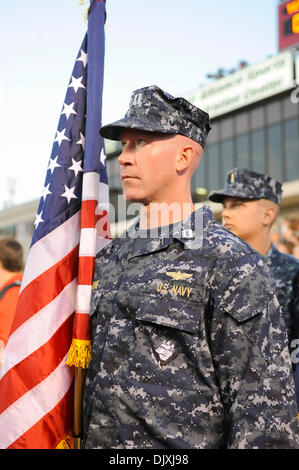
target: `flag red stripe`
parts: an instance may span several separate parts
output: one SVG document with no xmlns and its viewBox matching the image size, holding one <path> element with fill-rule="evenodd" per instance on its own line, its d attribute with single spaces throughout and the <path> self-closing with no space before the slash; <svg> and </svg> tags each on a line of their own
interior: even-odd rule
<svg viewBox="0 0 299 470">
<path fill-rule="evenodd" d="M 98 204 L 97 200 L 86 200 L 81 202 L 81 228 L 94 228 L 95 226 L 96 221 L 95 216 L 95 210 Z"/>
<path fill-rule="evenodd" d="M 94 268 L 95 258 L 91 256 L 87 256 L 85 257 L 81 257 L 79 258 L 78 279 L 78 284 L 85 285 L 91 285 L 93 281 L 93 274 Z"/>
<path fill-rule="evenodd" d="M 73 414 L 73 383 L 68 391 L 57 405 L 48 413 L 26 432 L 10 445 L 7 449 L 55 449 L 59 443 L 61 441 L 65 438 L 67 434 L 71 432 L 72 428 Z"/>
<path fill-rule="evenodd" d="M 5 409 L 47 377 L 60 363 L 69 350 L 71 339 L 74 315 L 73 313 L 60 327 L 55 333 L 50 340 L 33 353 L 27 357 L 6 373 L 1 382 L 1 392 L 0 413 L 2 413 Z"/>
<path fill-rule="evenodd" d="M 73 330 L 73 337 L 82 340 L 90 340 L 91 334 L 90 319 L 90 315 L 88 314 L 81 314 L 77 312 L 74 319 Z"/>
<path fill-rule="evenodd" d="M 11 334 L 21 325 L 53 300 L 77 275 L 79 246 L 76 246 L 72 251 L 67 254 L 64 258 L 52 267 L 32 281 L 21 293 L 19 299 L 12 327 L 10 334 Z"/>
<path fill-rule="evenodd" d="M 97 209 L 96 218 L 96 224 L 97 236 L 99 236 L 107 239 L 111 239 L 109 214 L 106 210 Z"/>
</svg>

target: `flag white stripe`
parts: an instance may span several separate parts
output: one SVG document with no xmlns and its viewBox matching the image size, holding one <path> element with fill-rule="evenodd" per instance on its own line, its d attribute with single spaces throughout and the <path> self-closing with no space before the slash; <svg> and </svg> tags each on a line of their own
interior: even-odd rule
<svg viewBox="0 0 299 470">
<path fill-rule="evenodd" d="M 80 243 L 79 252 L 79 256 L 90 256 L 94 257 L 95 255 L 96 233 L 96 229 L 94 228 L 82 228 L 81 230 Z"/>
<path fill-rule="evenodd" d="M 89 172 L 83 174 L 82 193 L 82 201 L 89 200 L 98 200 L 99 182 L 99 174 L 95 172 Z"/>
<path fill-rule="evenodd" d="M 76 311 L 79 313 L 89 313 L 90 311 L 90 302 L 91 298 L 92 286 L 90 285 L 78 285 L 77 288 L 77 304 Z"/>
<path fill-rule="evenodd" d="M 21 291 L 34 279 L 53 266 L 63 258 L 79 244 L 80 234 L 80 211 L 65 222 L 33 245 L 30 249 L 27 260 L 21 287 Z"/>
<path fill-rule="evenodd" d="M 75 308 L 77 283 L 77 279 L 75 279 L 62 290 L 61 293 L 42 309 L 24 323 L 16 330 L 11 335 L 5 349 L 2 367 L 0 371 L 0 379 L 12 368 L 47 342 L 51 338 L 66 319 L 74 312 Z M 24 337 L 30 339 L 30 341 L 24 341 Z"/>
<path fill-rule="evenodd" d="M 71 368 L 65 364 L 67 354 L 57 368 L 44 380 L 21 397 L 5 410 L 0 416 L 0 429 L 2 430 L 0 434 L 0 448 L 7 448 L 16 440 L 32 427 L 58 404 L 67 392 L 72 382 L 73 372 Z M 12 423 L 18 423 L 14 427 Z"/>
<path fill-rule="evenodd" d="M 100 182 L 98 184 L 97 195 L 96 199 L 100 202 L 98 202 L 98 207 L 103 210 L 105 210 L 109 213 L 111 208 L 112 210 L 112 206 L 110 209 L 109 198 L 109 187 L 106 183 Z"/>
</svg>

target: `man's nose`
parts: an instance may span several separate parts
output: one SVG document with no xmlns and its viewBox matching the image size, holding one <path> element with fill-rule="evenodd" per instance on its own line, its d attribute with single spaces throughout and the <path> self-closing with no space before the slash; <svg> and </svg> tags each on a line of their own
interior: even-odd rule
<svg viewBox="0 0 299 470">
<path fill-rule="evenodd" d="M 124 149 L 118 158 L 118 160 L 119 164 L 124 166 L 133 164 L 134 160 L 133 152 L 128 150 Z"/>
<path fill-rule="evenodd" d="M 224 207 L 222 211 L 222 218 L 226 218 L 230 216 L 230 211 L 228 207 Z"/>
</svg>

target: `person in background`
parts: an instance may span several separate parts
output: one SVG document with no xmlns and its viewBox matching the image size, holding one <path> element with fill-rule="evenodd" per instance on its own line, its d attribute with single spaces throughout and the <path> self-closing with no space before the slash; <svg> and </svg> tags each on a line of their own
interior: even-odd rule
<svg viewBox="0 0 299 470">
<path fill-rule="evenodd" d="M 210 201 L 223 203 L 222 220 L 224 227 L 248 243 L 264 256 L 276 285 L 276 294 L 282 309 L 288 333 L 290 355 L 294 358 L 294 349 L 298 347 L 299 337 L 299 261 L 287 253 L 280 252 L 271 242 L 270 231 L 280 209 L 282 190 L 282 184 L 278 181 L 265 174 L 259 173 L 246 169 L 234 168 L 227 173 L 227 182 L 224 188 L 212 193 L 209 197 Z M 293 361 L 293 370 L 295 366 Z"/>
<path fill-rule="evenodd" d="M 280 241 L 286 242 L 290 244 L 291 248 L 291 254 L 296 257 L 295 254 L 296 250 L 299 246 L 299 217 L 295 216 L 291 218 L 285 218 L 281 220 L 277 232 L 272 233 L 272 240 L 277 234 Z"/>
<path fill-rule="evenodd" d="M 9 238 L 0 240 L 0 368 L 1 368 L 4 350 L 7 343 L 11 327 L 13 320 L 19 294 L 23 271 L 23 250 L 21 245 L 16 240 Z"/>
<path fill-rule="evenodd" d="M 288 241 L 284 239 L 280 239 L 282 240 L 279 240 L 275 243 L 274 244 L 278 250 L 279 251 L 283 253 L 288 253 L 286 254 L 292 255 L 293 253 L 294 247 L 293 243 Z"/>
</svg>

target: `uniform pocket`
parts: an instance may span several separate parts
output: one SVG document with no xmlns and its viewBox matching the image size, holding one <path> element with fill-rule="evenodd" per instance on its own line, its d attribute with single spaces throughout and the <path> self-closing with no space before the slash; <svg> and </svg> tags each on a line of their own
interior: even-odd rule
<svg viewBox="0 0 299 470">
<path fill-rule="evenodd" d="M 130 369 L 131 377 L 135 380 L 142 382 L 184 389 L 193 389 L 195 385 L 195 359 L 199 344 L 198 331 L 202 308 L 200 303 L 191 301 L 189 302 L 180 300 L 155 298 L 150 296 L 144 296 L 135 315 L 134 340 Z"/>
</svg>

